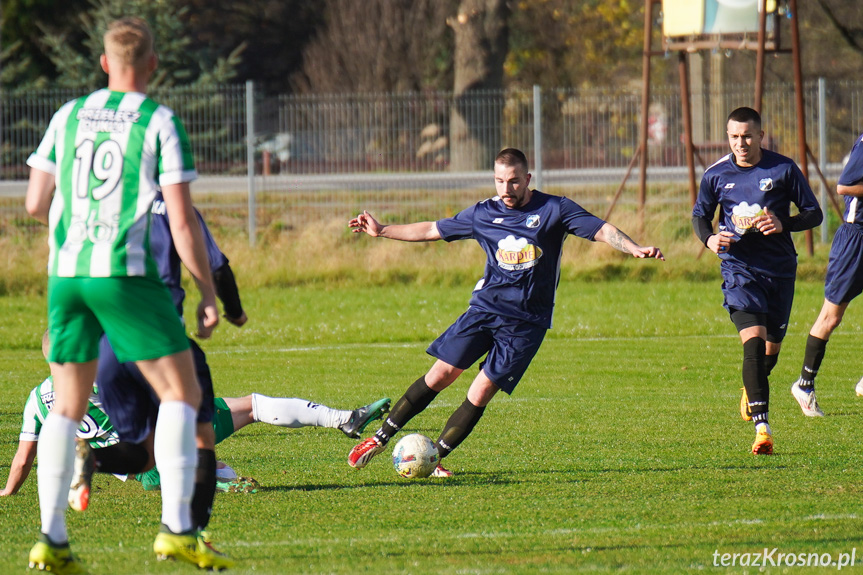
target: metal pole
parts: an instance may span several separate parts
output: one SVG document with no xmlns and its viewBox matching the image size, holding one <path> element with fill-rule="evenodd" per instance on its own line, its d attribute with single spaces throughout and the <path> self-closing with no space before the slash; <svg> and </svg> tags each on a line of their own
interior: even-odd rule
<svg viewBox="0 0 863 575">
<path fill-rule="evenodd" d="M 254 106 L 254 86 L 253 81 L 247 79 L 246 86 L 246 115 L 247 137 L 247 166 L 248 188 L 248 225 L 249 245 L 254 248 L 256 244 L 256 201 L 255 178 L 255 134 L 254 115 L 255 111 Z"/>
<path fill-rule="evenodd" d="M 697 191 L 695 179 L 694 153 L 691 106 L 689 86 L 690 85 L 687 61 L 687 54 L 681 50 L 678 54 L 678 63 L 680 79 L 682 114 L 684 132 L 685 152 L 688 171 L 689 195 L 690 205 L 694 205 L 697 198 Z"/>
<path fill-rule="evenodd" d="M 764 85 L 765 50 L 766 36 L 766 2 L 763 0 L 758 1 L 759 19 L 757 41 L 756 70 L 754 109 L 762 114 L 763 91 Z"/>
<path fill-rule="evenodd" d="M 647 135 L 648 127 L 648 112 L 650 100 L 650 79 L 651 75 L 650 66 L 651 41 L 653 22 L 653 8 L 656 0 L 645 0 L 644 28 L 642 62 L 643 71 L 642 86 L 641 118 L 639 140 L 639 147 L 641 152 L 639 182 L 638 205 L 639 234 L 644 230 L 648 157 Z"/>
<path fill-rule="evenodd" d="M 541 113 L 541 90 L 539 85 L 533 85 L 533 92 L 534 140 L 534 171 L 533 175 L 534 185 L 534 189 L 542 190 L 543 185 L 542 180 L 542 136 Z"/>
<path fill-rule="evenodd" d="M 828 144 L 827 140 L 826 121 L 826 83 L 825 78 L 819 76 L 818 83 L 818 126 L 819 148 L 818 164 L 822 175 L 826 170 L 826 163 Z M 823 210 L 825 210 L 825 219 L 821 226 L 821 242 L 826 244 L 828 241 L 828 222 L 826 217 L 827 213 L 825 208 L 828 201 L 828 190 L 822 178 L 820 185 L 820 202 Z"/>
<path fill-rule="evenodd" d="M 792 16 L 791 21 L 792 49 L 793 66 L 795 89 L 795 103 L 798 128 L 798 143 L 800 168 L 804 177 L 809 181 L 809 176 L 807 152 L 803 79 L 801 61 L 801 53 L 799 27 L 799 14 L 796 0 L 790 0 L 790 8 Z M 812 256 L 814 252 L 813 240 L 811 230 L 807 230 L 805 234 L 806 246 L 808 255 Z"/>
</svg>

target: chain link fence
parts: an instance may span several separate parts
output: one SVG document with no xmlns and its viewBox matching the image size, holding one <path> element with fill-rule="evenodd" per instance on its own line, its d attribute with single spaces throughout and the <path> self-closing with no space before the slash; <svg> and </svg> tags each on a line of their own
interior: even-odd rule
<svg viewBox="0 0 863 575">
<path fill-rule="evenodd" d="M 193 187 L 200 207 L 230 215 L 225 224 L 253 234 L 299 229 L 306 223 L 343 217 L 365 207 L 403 219 L 439 218 L 493 193 L 487 153 L 508 145 L 523 149 L 533 163 L 534 180 L 550 192 L 567 194 L 602 216 L 636 151 L 641 113 L 641 90 L 623 88 L 490 91 L 457 98 L 451 93 L 357 94 L 306 96 L 285 95 L 267 96 L 240 84 L 203 89 L 177 88 L 151 96 L 174 109 L 187 127 L 201 178 Z M 78 94 L 54 91 L 17 96 L 0 95 L 0 234 L 37 234 L 39 230 L 22 210 L 22 197 L 27 175 L 26 158 L 35 149 L 55 109 Z M 863 127 L 863 81 L 810 82 L 805 85 L 805 119 L 808 144 L 834 179 L 845 155 Z M 653 86 L 648 114 L 649 202 L 688 203 L 679 86 Z M 726 114 L 733 108 L 751 104 L 754 85 L 726 85 L 714 93 L 692 93 L 694 130 L 703 161 L 709 164 L 728 151 L 724 131 Z M 767 146 L 799 161 L 793 85 L 776 84 L 765 86 L 763 112 Z M 622 204 L 635 202 L 625 193 Z M 475 145 L 465 145 L 465 134 Z M 819 114 L 819 102 L 827 103 Z"/>
</svg>

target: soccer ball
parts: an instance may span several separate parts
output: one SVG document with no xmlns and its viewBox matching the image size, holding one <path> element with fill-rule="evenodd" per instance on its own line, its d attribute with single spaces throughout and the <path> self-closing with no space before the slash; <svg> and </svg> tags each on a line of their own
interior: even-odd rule
<svg viewBox="0 0 863 575">
<path fill-rule="evenodd" d="M 392 457 L 395 470 L 403 477 L 411 479 L 428 477 L 435 469 L 439 463 L 440 457 L 436 446 L 432 440 L 424 435 L 416 433 L 408 435 L 399 440 L 394 449 Z"/>
</svg>

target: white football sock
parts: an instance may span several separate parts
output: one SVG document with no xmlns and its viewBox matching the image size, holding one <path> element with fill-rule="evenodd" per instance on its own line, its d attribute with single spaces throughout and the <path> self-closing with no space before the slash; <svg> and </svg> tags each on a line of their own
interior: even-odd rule
<svg viewBox="0 0 863 575">
<path fill-rule="evenodd" d="M 772 435 L 772 431 L 768 423 L 758 423 L 756 426 L 756 432 L 762 432 L 762 431 Z"/>
<path fill-rule="evenodd" d="M 68 503 L 68 494 L 74 470 L 75 446 L 75 439 L 78 423 L 64 416 L 50 412 L 42 427 L 37 448 L 38 467 L 37 472 L 38 489 L 42 530 L 54 543 L 64 543 L 69 541 L 65 522 L 65 514 Z"/>
<path fill-rule="evenodd" d="M 338 410 L 302 399 L 292 398 L 275 398 L 252 393 L 252 417 L 256 421 L 284 427 L 297 428 L 307 426 L 327 427 L 336 428 L 350 419 L 352 411 Z"/>
<path fill-rule="evenodd" d="M 197 451 L 195 439 L 196 411 L 189 405 L 181 401 L 161 402 L 155 429 L 154 446 L 156 463 L 161 479 L 162 515 L 161 522 L 174 533 L 182 533 L 193 529 L 190 504 L 194 489 L 195 472 L 197 464 Z"/>
</svg>

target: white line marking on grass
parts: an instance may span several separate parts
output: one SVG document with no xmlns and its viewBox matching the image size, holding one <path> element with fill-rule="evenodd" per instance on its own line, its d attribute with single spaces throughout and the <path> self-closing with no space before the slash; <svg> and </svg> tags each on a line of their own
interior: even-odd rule
<svg viewBox="0 0 863 575">
<path fill-rule="evenodd" d="M 394 349 L 425 348 L 428 344 L 424 342 L 405 342 L 371 343 L 356 343 L 313 345 L 268 349 L 263 351 L 275 353 L 307 352 L 311 351 L 351 349 L 360 347 L 365 348 Z M 689 335 L 647 336 L 580 337 L 564 335 L 560 337 L 547 338 L 550 341 L 568 339 L 573 339 L 579 342 L 631 342 L 655 340 L 669 340 L 693 337 Z M 261 353 L 261 348 L 234 348 L 225 350 L 207 351 L 208 355 L 249 353 Z M 697 335 L 702 339 L 739 339 L 737 334 L 714 334 L 712 335 Z"/>
<path fill-rule="evenodd" d="M 652 530 L 664 531 L 669 529 L 683 533 L 692 532 L 692 529 L 721 526 L 732 527 L 743 525 L 763 525 L 768 526 L 772 523 L 786 525 L 786 519 L 767 521 L 760 519 L 741 519 L 726 521 L 694 522 L 667 524 L 636 524 L 631 526 L 615 527 L 569 528 L 544 530 L 538 536 L 567 536 L 579 534 L 603 534 L 619 532 L 624 533 Z M 397 537 L 390 535 L 367 537 L 358 537 L 323 539 L 319 538 L 309 539 L 294 539 L 282 541 L 233 541 L 227 546 L 232 547 L 257 548 L 270 547 L 323 545 L 344 546 L 363 541 L 385 542 L 392 543 L 398 541 Z M 453 533 L 446 534 L 438 532 L 435 536 L 439 539 L 494 539 L 523 538 L 529 535 L 535 537 L 534 533 L 528 534 L 515 531 L 483 531 L 481 532 Z M 839 514 L 837 515 L 812 515 L 798 518 L 801 521 L 837 521 L 858 519 L 858 514 Z"/>
<path fill-rule="evenodd" d="M 629 533 L 650 530 L 666 531 L 671 530 L 683 533 L 693 533 L 695 529 L 721 526 L 732 527 L 743 525 L 764 525 L 769 527 L 773 523 L 787 527 L 786 519 L 778 519 L 774 521 L 766 521 L 762 519 L 740 519 L 727 521 L 694 522 L 666 524 L 638 524 L 620 527 L 564 528 L 546 530 L 540 533 L 539 537 L 547 536 L 554 537 L 591 534 L 598 535 L 613 533 Z M 303 538 L 295 538 L 279 541 L 238 541 L 224 542 L 220 545 L 223 549 L 242 548 L 252 549 L 259 548 L 306 547 L 319 547 L 326 545 L 341 547 L 348 547 L 370 541 L 378 543 L 393 544 L 401 542 L 400 538 L 394 535 L 382 535 L 369 537 Z M 452 539 L 507 539 L 531 537 L 538 537 L 534 532 L 526 533 L 515 531 L 484 531 L 461 533 L 438 533 L 434 536 L 439 540 Z M 852 513 L 831 515 L 818 514 L 800 517 L 799 521 L 837 521 L 858 519 L 860 515 Z M 94 549 L 101 554 L 126 553 L 126 545 L 120 541 L 119 545 L 104 546 Z"/>
<path fill-rule="evenodd" d="M 274 353 L 308 352 L 313 351 L 350 349 L 359 347 L 366 348 L 378 348 L 387 349 L 420 347 L 424 347 L 428 344 L 420 343 L 348 343 L 346 344 L 331 344 L 315 346 L 302 346 L 282 348 L 268 349 L 263 351 Z M 207 352 L 208 355 L 249 353 L 260 354 L 262 350 L 257 348 L 253 349 L 240 348 Z"/>
</svg>

